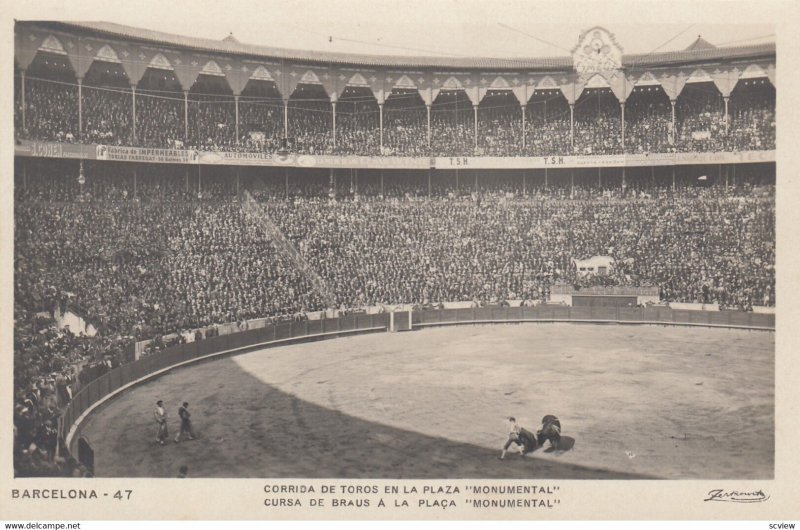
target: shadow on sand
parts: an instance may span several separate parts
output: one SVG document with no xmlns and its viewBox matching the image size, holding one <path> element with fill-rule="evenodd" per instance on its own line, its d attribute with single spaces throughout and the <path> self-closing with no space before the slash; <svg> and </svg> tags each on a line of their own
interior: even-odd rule
<svg viewBox="0 0 800 530">
<path fill-rule="evenodd" d="M 97 477 L 175 477 L 179 465 L 189 465 L 189 477 L 263 478 L 267 477 L 421 479 L 473 478 L 648 479 L 655 477 L 590 468 L 558 461 L 558 453 L 508 457 L 498 461 L 500 446 L 495 450 L 450 439 L 397 428 L 359 418 L 303 400 L 265 383 L 243 370 L 229 358 L 173 372 L 121 395 L 92 417 L 84 431 L 94 442 Z M 162 446 L 151 444 L 154 433 L 150 405 L 154 395 L 175 408 L 183 400 L 190 400 L 198 441 Z M 170 415 L 172 424 L 178 422 L 173 411 Z M 170 426 L 171 434 L 175 433 L 176 424 Z"/>
</svg>

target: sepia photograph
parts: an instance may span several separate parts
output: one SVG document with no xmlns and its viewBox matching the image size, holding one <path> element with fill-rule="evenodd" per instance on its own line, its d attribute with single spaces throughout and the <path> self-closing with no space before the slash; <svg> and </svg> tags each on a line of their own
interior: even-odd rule
<svg viewBox="0 0 800 530">
<path fill-rule="evenodd" d="M 753 518 L 747 504 L 768 510 L 779 474 L 776 374 L 780 348 L 776 349 L 776 306 L 791 303 L 791 290 L 776 292 L 777 204 L 796 199 L 778 179 L 777 55 L 787 70 L 774 16 L 726 21 L 686 11 L 684 20 L 638 22 L 592 9 L 549 23 L 535 2 L 442 2 L 243 3 L 184 11 L 178 2 L 157 15 L 139 7 L 37 11 L 9 22 L 5 61 L 13 63 L 13 113 L 6 96 L 8 225 L 5 338 L 14 351 L 8 374 L 9 463 L 4 498 L 29 507 L 48 498 L 80 503 L 103 497 L 134 505 L 148 486 L 174 491 L 170 478 L 222 489 L 253 483 L 255 518 L 307 518 L 314 509 L 337 518 L 447 517 L 446 508 L 464 518 L 570 518 L 560 507 L 568 487 L 676 488 L 706 480 L 694 495 L 701 506 L 735 506 L 730 519 Z M 781 134 L 781 150 L 791 157 L 793 138 Z"/>
</svg>

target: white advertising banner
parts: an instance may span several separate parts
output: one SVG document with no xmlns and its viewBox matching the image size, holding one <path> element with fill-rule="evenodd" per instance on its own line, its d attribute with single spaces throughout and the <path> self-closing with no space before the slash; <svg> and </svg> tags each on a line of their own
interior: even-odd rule
<svg viewBox="0 0 800 530">
<path fill-rule="evenodd" d="M 529 157 L 437 157 L 434 161 L 435 169 L 555 169 L 613 167 L 631 167 L 731 163 L 775 162 L 775 150 L 771 151 L 722 152 L 716 153 L 654 153 L 619 155 L 563 156 Z"/>
</svg>

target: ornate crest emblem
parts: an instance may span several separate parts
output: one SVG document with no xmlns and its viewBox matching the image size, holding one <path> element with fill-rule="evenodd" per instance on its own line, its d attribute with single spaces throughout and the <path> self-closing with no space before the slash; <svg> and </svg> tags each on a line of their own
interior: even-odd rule
<svg viewBox="0 0 800 530">
<path fill-rule="evenodd" d="M 578 44 L 573 51 L 573 62 L 575 70 L 582 78 L 587 79 L 598 73 L 606 78 L 622 68 L 622 49 L 616 42 L 612 34 L 603 28 L 595 27 L 583 33 L 580 38 Z"/>
</svg>

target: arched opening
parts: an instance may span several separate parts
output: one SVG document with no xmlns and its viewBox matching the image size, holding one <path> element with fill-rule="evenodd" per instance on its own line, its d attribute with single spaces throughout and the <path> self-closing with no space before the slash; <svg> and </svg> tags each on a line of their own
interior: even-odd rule
<svg viewBox="0 0 800 530">
<path fill-rule="evenodd" d="M 521 154 L 522 144 L 522 115 L 519 102 L 511 90 L 493 90 L 489 89 L 481 101 L 478 110 L 478 121 L 479 125 L 478 144 L 479 150 L 478 154 L 494 156 L 517 156 Z"/>
<path fill-rule="evenodd" d="M 743 79 L 738 82 L 731 95 L 729 106 L 729 119 L 730 119 L 728 144 L 727 148 L 731 150 L 768 150 L 775 149 L 775 123 L 776 119 L 775 110 L 776 92 L 774 86 L 765 78 Z"/>
<path fill-rule="evenodd" d="M 575 103 L 574 122 L 574 153 L 580 155 L 617 154 L 622 152 L 621 127 L 621 112 L 619 100 L 609 88 L 586 88 Z"/>
<path fill-rule="evenodd" d="M 432 126 L 431 147 L 434 154 L 441 156 L 471 156 L 474 152 L 474 114 L 472 102 L 463 89 L 442 89 L 434 101 L 432 107 Z"/>
<path fill-rule="evenodd" d="M 136 123 L 136 137 L 138 145 L 146 147 L 161 148 L 173 148 L 183 146 L 185 138 L 184 99 L 181 86 L 173 71 L 154 68 L 147 68 L 137 86 Z"/>
<path fill-rule="evenodd" d="M 384 155 L 421 156 L 427 153 L 427 116 L 425 104 L 417 89 L 394 88 L 387 99 L 384 108 Z"/>
<path fill-rule="evenodd" d="M 625 152 L 632 153 L 666 152 L 670 150 L 671 126 L 671 107 L 669 98 L 660 84 L 651 86 L 638 86 L 633 89 L 626 102 L 625 111 L 626 143 Z"/>
<path fill-rule="evenodd" d="M 283 105 L 281 96 L 274 82 L 270 81 L 250 79 L 239 97 L 239 143 L 250 150 L 263 151 L 274 151 L 280 148 L 283 131 Z"/>
<path fill-rule="evenodd" d="M 379 109 L 377 101 L 370 87 L 360 87 L 346 86 L 337 103 L 336 154 L 378 155 L 380 146 L 379 115 Z"/>
<path fill-rule="evenodd" d="M 95 60 L 88 70 L 82 91 L 83 127 L 83 138 L 85 142 L 112 145 L 129 145 L 132 140 L 132 95 L 130 89 L 130 81 L 121 64 Z"/>
<path fill-rule="evenodd" d="M 568 103 L 560 89 L 552 89 L 537 89 L 527 103 L 526 112 L 526 154 L 536 156 L 546 156 L 560 154 L 570 154 L 570 111 Z"/>
<path fill-rule="evenodd" d="M 288 147 L 298 153 L 311 154 L 328 154 L 332 152 L 332 109 L 330 99 L 322 85 L 312 84 L 298 84 L 288 102 Z"/>
<path fill-rule="evenodd" d="M 25 91 L 27 128 L 29 137 L 44 140 L 73 142 L 79 140 L 79 130 L 78 91 L 76 75 L 66 55 L 39 51 L 27 70 Z"/>
<path fill-rule="evenodd" d="M 235 145 L 236 141 L 235 127 L 236 123 L 235 112 L 235 104 L 232 91 L 225 77 L 215 75 L 199 74 L 189 93 L 189 131 L 188 143 L 191 147 L 203 150 L 216 150 Z"/>
<path fill-rule="evenodd" d="M 676 109 L 676 133 L 675 146 L 678 151 L 701 151 L 699 152 L 722 150 L 724 143 L 724 99 L 712 81 L 693 83 L 687 83 L 677 100 Z"/>
</svg>

